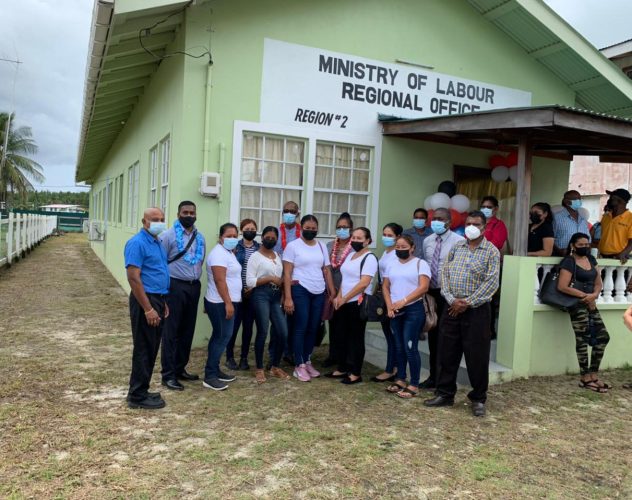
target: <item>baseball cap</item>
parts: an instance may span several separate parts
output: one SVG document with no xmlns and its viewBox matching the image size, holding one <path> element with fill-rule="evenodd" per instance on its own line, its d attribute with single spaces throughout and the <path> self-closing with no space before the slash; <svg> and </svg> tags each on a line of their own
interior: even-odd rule
<svg viewBox="0 0 632 500">
<path fill-rule="evenodd" d="M 632 197 L 632 196 L 628 190 L 621 188 L 611 191 L 606 190 L 606 193 L 609 195 L 615 196 L 623 200 L 627 203 L 629 202 Z"/>
</svg>

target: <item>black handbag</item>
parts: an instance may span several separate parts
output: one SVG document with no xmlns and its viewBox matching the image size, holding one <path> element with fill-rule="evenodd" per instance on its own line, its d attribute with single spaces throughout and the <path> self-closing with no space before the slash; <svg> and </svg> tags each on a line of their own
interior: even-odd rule
<svg viewBox="0 0 632 500">
<path fill-rule="evenodd" d="M 553 267 L 549 273 L 545 277 L 539 291 L 539 298 L 542 303 L 550 306 L 565 312 L 578 306 L 580 302 L 579 298 L 562 292 L 558 289 L 559 277 L 561 269 L 559 265 Z M 579 289 L 583 291 L 583 286 L 576 286 L 576 261 L 572 279 L 570 283 L 570 287 Z"/>
<path fill-rule="evenodd" d="M 387 311 L 381 285 L 381 279 L 379 271 L 379 260 L 378 263 L 378 285 L 372 294 L 363 293 L 361 297 L 359 315 L 361 320 L 369 322 L 381 322 L 386 316 Z M 372 255 L 377 259 L 377 258 L 373 253 L 365 256 L 360 265 L 360 276 L 361 276 L 364 263 L 367 258 Z"/>
</svg>

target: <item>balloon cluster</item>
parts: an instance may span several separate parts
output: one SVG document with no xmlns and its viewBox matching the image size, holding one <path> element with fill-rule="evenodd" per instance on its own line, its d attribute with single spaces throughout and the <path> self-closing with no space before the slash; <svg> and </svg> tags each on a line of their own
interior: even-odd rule
<svg viewBox="0 0 632 500">
<path fill-rule="evenodd" d="M 491 156 L 489 160 L 489 165 L 492 169 L 491 174 L 492 179 L 496 182 L 504 182 L 509 179 L 514 182 L 517 182 L 517 165 L 518 157 L 516 152 L 512 152 L 506 156 L 498 155 Z"/>
<path fill-rule="evenodd" d="M 460 194 L 456 194 L 457 186 L 451 181 L 444 181 L 439 184 L 437 192 L 427 197 L 424 202 L 424 208 L 429 211 L 428 221 L 432 221 L 434 209 L 442 208 L 449 209 L 451 214 L 451 228 L 459 234 L 463 235 L 464 231 L 464 226 L 470 206 L 470 201 L 467 196 Z"/>
</svg>

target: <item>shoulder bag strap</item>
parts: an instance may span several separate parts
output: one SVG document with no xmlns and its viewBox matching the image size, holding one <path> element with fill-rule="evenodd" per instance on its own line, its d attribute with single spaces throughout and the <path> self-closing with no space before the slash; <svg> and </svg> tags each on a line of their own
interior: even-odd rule
<svg viewBox="0 0 632 500">
<path fill-rule="evenodd" d="M 168 264 L 170 264 L 178 260 L 184 256 L 190 248 L 192 245 L 197 236 L 197 230 L 194 230 L 194 231 L 185 248 L 175 256 L 171 259 L 168 259 Z"/>
</svg>

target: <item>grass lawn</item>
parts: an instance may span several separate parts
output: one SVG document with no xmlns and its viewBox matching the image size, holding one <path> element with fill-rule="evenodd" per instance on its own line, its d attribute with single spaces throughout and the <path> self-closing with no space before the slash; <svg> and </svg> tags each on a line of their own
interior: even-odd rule
<svg viewBox="0 0 632 500">
<path fill-rule="evenodd" d="M 528 379 L 495 386 L 490 391 L 487 418 L 474 420 L 460 390 L 455 407 L 430 410 L 423 407 L 421 397 L 406 402 L 386 393 L 380 384 L 366 383 L 348 387 L 326 378 L 306 384 L 275 379 L 257 387 L 252 373 L 238 372 L 238 379 L 222 394 L 203 389 L 200 383 L 187 383 L 184 393 L 163 392 L 168 407 L 154 412 L 127 409 L 124 402 L 131 363 L 131 343 L 126 296 L 91 251 L 83 234 L 49 239 L 24 259 L 0 274 L 0 498 L 378 498 L 632 498 L 632 393 L 618 388 L 632 373 L 624 370 L 604 373 L 603 378 L 616 387 L 605 396 L 578 388 L 576 376 Z M 205 360 L 205 349 L 194 351 L 190 369 L 200 374 Z M 379 370 L 365 365 L 367 379 Z M 325 353 L 318 351 L 315 366 Z"/>
</svg>

